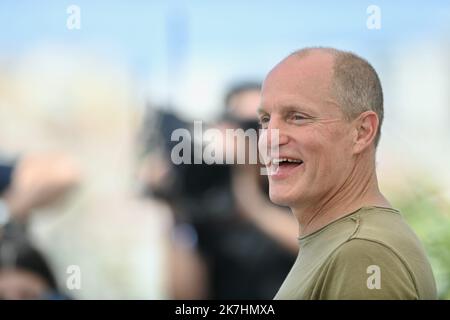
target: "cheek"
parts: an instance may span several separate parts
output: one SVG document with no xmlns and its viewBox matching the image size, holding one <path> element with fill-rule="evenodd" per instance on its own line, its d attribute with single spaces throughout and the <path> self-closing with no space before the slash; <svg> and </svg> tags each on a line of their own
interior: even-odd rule
<svg viewBox="0 0 450 320">
<path fill-rule="evenodd" d="M 314 163 L 317 159 L 317 158 L 322 156 L 327 150 L 327 145 L 330 141 L 329 140 L 328 135 L 324 134 L 323 130 L 319 130 L 313 127 L 309 127 L 307 128 L 303 128 L 303 130 L 297 134 L 297 142 L 302 153 L 306 161 Z"/>
<path fill-rule="evenodd" d="M 320 126 L 312 127 L 307 130 L 305 130 L 298 140 L 299 144 L 302 148 L 308 167 L 313 169 L 310 174 L 330 175 L 333 171 L 347 163 L 348 159 L 350 145 L 349 140 L 349 136 L 343 128 L 331 126 L 322 125 Z"/>
<path fill-rule="evenodd" d="M 340 150 L 342 151 L 347 150 L 351 137 L 348 126 L 340 123 L 333 123 L 331 124 L 319 124 L 311 130 L 310 136 L 312 141 L 315 141 L 315 145 L 319 148 L 326 149 L 331 151 L 336 150 Z"/>
</svg>

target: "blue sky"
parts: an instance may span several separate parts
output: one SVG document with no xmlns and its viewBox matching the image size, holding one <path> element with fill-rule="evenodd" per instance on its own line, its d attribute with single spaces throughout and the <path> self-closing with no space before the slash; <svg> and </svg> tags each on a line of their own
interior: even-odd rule
<svg viewBox="0 0 450 320">
<path fill-rule="evenodd" d="M 184 32 L 189 42 L 185 49 L 185 56 L 219 54 L 234 56 L 238 54 L 249 55 L 267 54 L 266 51 L 275 52 L 297 47 L 304 44 L 327 43 L 351 44 L 364 50 L 385 45 L 391 41 L 400 41 L 418 34 L 435 34 L 445 29 L 449 32 L 450 5 L 448 1 L 426 1 L 421 2 L 401 1 L 261 1 L 121 1 L 63 1 L 3 0 L 0 5 L 0 44 L 4 52 L 18 52 L 41 42 L 57 42 L 86 45 L 108 45 L 114 47 L 135 66 L 147 68 L 152 58 L 162 56 L 167 46 L 167 21 L 170 12 L 183 12 L 187 28 Z M 369 30 L 364 26 L 367 18 L 366 9 L 371 3 L 381 7 L 382 19 L 382 29 L 377 31 Z M 67 16 L 66 9 L 69 4 L 76 4 L 81 8 L 82 30 L 70 31 L 65 28 Z"/>
<path fill-rule="evenodd" d="M 192 73 L 201 68 L 208 70 L 203 72 L 221 80 L 216 83 L 227 83 L 232 78 L 260 78 L 282 57 L 299 47 L 313 45 L 328 45 L 353 50 L 376 64 L 387 50 L 415 38 L 449 37 L 450 31 L 450 5 L 448 1 L 292 1 L 288 0 L 278 1 L 199 1 L 176 0 L 166 1 L 106 1 L 84 0 L 64 1 L 2 0 L 0 4 L 0 56 L 16 56 L 43 44 L 54 44 L 71 48 L 87 48 L 114 59 L 124 62 L 136 76 L 154 83 L 168 74 L 169 58 L 172 75 L 182 82 L 193 78 Z M 81 30 L 70 31 L 66 27 L 66 8 L 73 3 L 81 8 Z M 366 10 L 369 5 L 378 5 L 381 10 L 381 30 L 369 30 L 366 26 L 367 15 Z"/>
</svg>

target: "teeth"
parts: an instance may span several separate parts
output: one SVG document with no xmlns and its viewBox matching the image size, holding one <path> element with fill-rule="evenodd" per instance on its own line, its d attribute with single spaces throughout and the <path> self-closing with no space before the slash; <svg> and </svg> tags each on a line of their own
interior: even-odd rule
<svg viewBox="0 0 450 320">
<path fill-rule="evenodd" d="M 272 160 L 273 164 L 278 164 L 282 162 L 298 163 L 302 163 L 304 161 L 295 159 L 281 158 L 277 158 Z"/>
</svg>

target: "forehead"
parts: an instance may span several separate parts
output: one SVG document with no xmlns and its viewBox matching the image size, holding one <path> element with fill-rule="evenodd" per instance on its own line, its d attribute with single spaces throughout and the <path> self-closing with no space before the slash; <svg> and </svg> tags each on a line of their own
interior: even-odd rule
<svg viewBox="0 0 450 320">
<path fill-rule="evenodd" d="M 264 82 L 261 96 L 262 100 L 261 102 L 264 109 L 288 105 L 298 105 L 311 108 L 319 106 L 331 101 L 330 88 L 333 71 L 333 56 L 327 53 L 314 51 L 302 57 L 294 56 L 290 56 L 282 61 L 270 71 Z"/>
</svg>

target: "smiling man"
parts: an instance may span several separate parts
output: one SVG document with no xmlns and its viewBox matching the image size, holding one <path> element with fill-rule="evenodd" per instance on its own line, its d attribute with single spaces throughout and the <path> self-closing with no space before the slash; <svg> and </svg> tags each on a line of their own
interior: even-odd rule
<svg viewBox="0 0 450 320">
<path fill-rule="evenodd" d="M 262 128 L 267 130 L 268 148 L 278 149 L 279 155 L 268 163 L 273 172 L 269 177 L 271 199 L 274 203 L 290 207 L 299 224 L 299 238 L 300 250 L 296 261 L 274 299 L 436 299 L 435 281 L 423 247 L 398 210 L 394 209 L 379 190 L 376 173 L 375 158 L 383 115 L 383 98 L 381 85 L 376 72 L 368 62 L 352 53 L 329 48 L 307 48 L 296 52 L 284 59 L 270 71 L 263 85 L 259 115 Z M 277 128 L 279 135 L 276 143 L 271 143 L 269 131 Z"/>
</svg>

